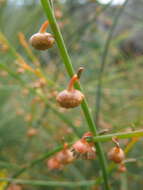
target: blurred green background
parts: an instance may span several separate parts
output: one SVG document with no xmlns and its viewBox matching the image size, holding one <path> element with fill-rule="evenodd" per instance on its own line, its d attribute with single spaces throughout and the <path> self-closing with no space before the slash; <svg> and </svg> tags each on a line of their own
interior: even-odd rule
<svg viewBox="0 0 143 190">
<path fill-rule="evenodd" d="M 19 169 L 42 155 L 65 141 L 70 142 L 76 141 L 84 132 L 88 131 L 86 121 L 80 108 L 70 110 L 60 109 L 55 100 L 56 93 L 66 88 L 69 80 L 56 45 L 47 51 L 41 52 L 34 50 L 28 43 L 30 36 L 38 31 L 41 25 L 46 19 L 45 14 L 39 0 L 0 0 L 0 175 L 8 178 L 16 174 Z M 143 121 L 143 86 L 142 82 L 143 78 L 142 71 L 143 73 L 143 35 L 142 31 L 143 25 L 143 0 L 130 0 L 123 11 L 116 26 L 113 31 L 103 75 L 102 92 L 102 98 L 99 116 L 99 130 L 108 129 L 109 133 L 120 132 L 142 129 Z M 55 14 L 74 66 L 76 70 L 82 65 L 85 69 L 81 78 L 81 83 L 83 87 L 83 91 L 88 100 L 90 108 L 94 118 L 96 117 L 97 91 L 97 86 L 100 72 L 101 61 L 109 33 L 118 11 L 122 9 L 122 5 L 103 4 L 94 0 L 54 0 L 54 6 Z M 45 161 L 40 162 L 21 174 L 20 179 L 30 179 L 50 181 L 68 181 L 93 180 L 100 175 L 100 167 L 98 160 L 92 161 L 79 160 L 67 166 L 62 170 L 50 172 Z M 131 162 L 127 163 L 127 170 L 126 174 L 119 174 L 115 168 L 110 175 L 110 182 L 114 190 L 126 190 L 143 189 L 143 184 L 142 177 L 143 173 L 142 150 L 143 142 L 141 138 L 128 152 L 127 158 L 135 158 L 137 162 Z M 22 189 L 26 190 L 37 189 L 49 189 L 51 190 L 72 189 L 67 187 L 49 187 L 22 185 Z M 75 189 L 100 189 L 100 187 L 94 185 L 89 187 L 78 187 Z M 106 153 L 112 145 L 111 142 L 102 144 Z M 123 148 L 126 148 L 131 140 L 125 140 L 120 142 Z M 39 86 L 39 78 L 46 78 L 46 84 L 43 86 Z M 36 129 L 37 133 L 32 136 L 28 135 L 31 128 Z M 22 69 L 23 60 L 32 69 Z M 0 190 L 3 190 L 3 183 L 0 183 Z M 47 31 L 51 32 L 50 26 Z M 38 72 L 33 72 L 33 69 Z"/>
</svg>

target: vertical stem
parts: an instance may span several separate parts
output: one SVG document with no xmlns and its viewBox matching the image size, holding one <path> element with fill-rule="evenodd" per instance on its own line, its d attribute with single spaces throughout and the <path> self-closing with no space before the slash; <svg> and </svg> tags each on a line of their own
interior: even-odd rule
<svg viewBox="0 0 143 190">
<path fill-rule="evenodd" d="M 101 64 L 99 72 L 98 82 L 97 86 L 96 101 L 96 105 L 95 122 L 98 127 L 99 124 L 99 117 L 101 106 L 102 89 L 102 82 L 103 84 L 102 80 L 104 73 L 105 66 L 107 62 L 107 58 L 110 46 L 112 39 L 113 33 L 118 23 L 120 17 L 125 7 L 128 2 L 128 0 L 126 0 L 122 7 L 118 10 L 116 15 L 113 21 L 113 23 L 109 32 L 104 48 L 103 53 L 101 57 Z"/>
<path fill-rule="evenodd" d="M 75 73 L 75 72 L 72 65 L 71 60 L 68 54 L 63 38 L 58 26 L 54 15 L 50 5 L 50 1 L 48 0 L 41 0 L 41 1 L 43 8 L 44 9 L 50 24 L 52 30 L 58 46 L 60 54 L 63 60 L 63 62 L 66 68 L 68 74 L 71 78 Z M 100 143 L 96 143 L 96 147 L 98 154 L 101 167 L 104 181 L 104 188 L 105 190 L 109 190 L 108 177 L 107 166 L 105 157 L 101 146 Z M 96 137 L 97 134 L 97 130 L 93 120 L 87 103 L 85 99 L 84 100 L 81 106 L 85 116 L 87 122 L 90 130 Z M 77 81 L 76 84 L 77 89 L 82 90 L 80 85 Z"/>
<path fill-rule="evenodd" d="M 128 174 L 124 173 L 122 174 L 121 175 L 120 179 L 121 183 L 120 190 L 128 190 L 128 186 L 127 175 Z"/>
</svg>

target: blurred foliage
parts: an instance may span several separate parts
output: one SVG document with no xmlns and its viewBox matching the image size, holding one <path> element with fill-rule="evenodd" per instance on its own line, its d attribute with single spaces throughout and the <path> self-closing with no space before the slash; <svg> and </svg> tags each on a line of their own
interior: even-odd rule
<svg viewBox="0 0 143 190">
<path fill-rule="evenodd" d="M 41 25 L 46 19 L 39 1 L 34 0 L 4 1 L 0 2 L 0 107 L 0 150 L 1 148 L 0 160 L 1 172 L 4 168 L 7 172 L 7 177 L 13 176 L 17 172 L 19 168 L 33 160 L 38 158 L 42 154 L 52 149 L 65 141 L 72 142 L 88 130 L 86 122 L 80 109 L 66 110 L 59 108 L 54 98 L 59 90 L 65 89 L 69 80 L 67 76 L 57 49 L 56 45 L 50 50 L 43 52 L 39 52 L 30 47 L 28 43 L 30 36 L 38 31 Z M 103 91 L 102 104 L 100 116 L 100 129 L 109 129 L 110 133 L 135 129 L 141 129 L 143 124 L 143 115 L 142 66 L 143 54 L 132 44 L 125 43 L 132 35 L 135 31 L 131 29 L 124 29 L 114 34 L 110 48 L 103 78 Z M 95 117 L 95 98 L 98 75 L 103 48 L 115 14 L 119 6 L 102 5 L 98 2 L 93 0 L 77 1 L 72 0 L 62 1 L 54 0 L 55 14 L 57 11 L 57 19 L 76 70 L 82 65 L 85 69 L 81 78 L 81 82 L 93 114 Z M 67 166 L 63 170 L 57 171 L 49 171 L 45 161 L 35 166 L 23 173 L 22 178 L 29 179 L 35 179 L 63 181 L 88 180 L 95 179 L 98 175 L 100 168 L 97 161 L 77 161 Z M 142 190 L 143 185 L 142 178 L 142 169 L 143 163 L 141 157 L 142 140 L 140 139 L 126 157 L 136 158 L 137 162 L 127 164 L 127 173 L 123 176 L 117 173 L 117 171 L 111 172 L 110 179 L 115 190 L 120 189 L 122 190 L 138 188 L 138 190 Z M 35 136 L 29 137 L 28 132 L 30 128 L 34 128 L 39 132 Z M 137 27 L 143 26 L 141 21 L 135 17 L 132 22 Z M 23 189 L 44 189 L 39 186 L 32 187 L 28 185 L 23 185 Z M 111 144 L 105 143 L 103 148 L 107 153 Z M 125 148 L 130 140 L 120 142 Z M 39 81 L 44 78 L 45 82 L 43 86 L 39 86 Z M 51 187 L 48 189 L 65 189 L 67 190 L 71 188 Z M 92 189 L 82 187 L 76 189 Z M 119 22 L 118 28 L 123 23 Z M 41 97 L 41 93 L 44 97 L 44 101 Z M 93 190 L 99 188 L 93 186 Z M 127 186 L 125 189 L 125 182 Z"/>
</svg>

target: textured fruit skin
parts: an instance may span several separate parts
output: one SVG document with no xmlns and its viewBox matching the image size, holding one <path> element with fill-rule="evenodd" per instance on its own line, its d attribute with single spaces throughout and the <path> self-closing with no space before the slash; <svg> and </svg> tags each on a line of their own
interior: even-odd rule
<svg viewBox="0 0 143 190">
<path fill-rule="evenodd" d="M 86 141 L 85 139 L 81 139 L 79 140 L 74 144 L 72 146 L 71 152 L 74 154 L 72 155 L 76 157 L 75 158 L 81 157 L 80 158 L 88 160 L 92 160 L 96 158 L 96 151 L 93 145 L 87 142 Z"/>
<path fill-rule="evenodd" d="M 66 108 L 73 108 L 78 106 L 79 105 L 80 105 L 84 98 L 84 95 L 78 90 L 73 90 L 71 91 L 65 90 L 61 92 L 60 92 L 57 97 L 57 99 L 56 97 L 58 103 L 59 103 L 61 107 Z"/>
<path fill-rule="evenodd" d="M 93 136 L 91 132 L 86 132 L 82 137 L 82 138 L 77 141 L 73 144 L 71 148 L 71 152 L 72 152 L 74 157 L 77 158 L 81 158 L 87 160 L 94 160 L 96 157 L 96 149 L 94 147 L 94 143 L 90 142 L 88 142 L 86 141 L 86 137 L 91 137 Z"/>
<path fill-rule="evenodd" d="M 109 152 L 108 154 L 108 158 L 116 163 L 120 163 L 124 160 L 125 156 L 124 152 L 121 148 L 117 147 L 113 147 Z"/>
<path fill-rule="evenodd" d="M 84 140 L 81 139 L 79 140 L 72 146 L 73 148 L 74 149 L 78 152 L 82 154 L 83 154 L 87 153 L 90 149 L 90 147 L 88 143 Z"/>
<path fill-rule="evenodd" d="M 35 49 L 40 50 L 44 50 L 48 49 L 52 47 L 55 41 L 54 37 L 49 33 L 39 33 L 41 32 L 37 33 L 31 36 L 30 40 L 29 41 L 30 43 Z"/>
</svg>

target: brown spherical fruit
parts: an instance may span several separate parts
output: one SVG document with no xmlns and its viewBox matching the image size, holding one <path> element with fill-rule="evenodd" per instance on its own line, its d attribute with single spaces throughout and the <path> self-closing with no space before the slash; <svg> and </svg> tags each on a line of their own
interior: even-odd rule
<svg viewBox="0 0 143 190">
<path fill-rule="evenodd" d="M 114 147 L 109 151 L 108 156 L 108 158 L 116 163 L 120 163 L 124 160 L 125 156 L 124 151 L 119 147 Z"/>
<path fill-rule="evenodd" d="M 40 50 L 44 50 L 48 49 L 52 47 L 55 41 L 54 36 L 53 38 L 52 34 L 46 32 L 42 33 L 38 32 L 40 33 L 37 33 L 33 35 L 32 36 L 30 39 L 30 43 L 35 49 Z"/>
<path fill-rule="evenodd" d="M 66 108 L 72 108 L 76 107 L 80 105 L 84 98 L 84 96 L 79 90 L 75 90 L 75 89 L 71 91 L 65 90 L 63 91 L 58 94 L 57 98 L 56 98 L 61 107 Z"/>
</svg>

